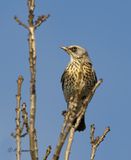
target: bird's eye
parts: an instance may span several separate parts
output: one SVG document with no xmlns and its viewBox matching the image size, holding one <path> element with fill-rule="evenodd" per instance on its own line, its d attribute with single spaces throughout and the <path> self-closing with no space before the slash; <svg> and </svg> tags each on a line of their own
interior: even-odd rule
<svg viewBox="0 0 131 160">
<path fill-rule="evenodd" d="M 72 47 L 71 50 L 72 52 L 76 52 L 77 51 L 77 47 Z"/>
</svg>

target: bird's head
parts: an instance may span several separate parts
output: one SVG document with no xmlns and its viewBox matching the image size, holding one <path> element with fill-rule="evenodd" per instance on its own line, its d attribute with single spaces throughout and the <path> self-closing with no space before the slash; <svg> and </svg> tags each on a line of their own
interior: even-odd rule
<svg viewBox="0 0 131 160">
<path fill-rule="evenodd" d="M 90 63 L 90 59 L 87 51 L 85 51 L 87 50 L 77 45 L 70 45 L 72 46 L 64 47 L 60 47 L 69 54 L 67 55 L 70 55 L 71 59 L 71 61 L 72 61 L 76 59 L 82 60 L 83 62 L 83 59 L 89 61 Z"/>
</svg>

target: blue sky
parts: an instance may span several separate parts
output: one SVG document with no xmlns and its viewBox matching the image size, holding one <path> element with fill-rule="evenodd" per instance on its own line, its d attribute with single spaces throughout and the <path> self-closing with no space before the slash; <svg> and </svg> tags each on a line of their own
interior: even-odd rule
<svg viewBox="0 0 131 160">
<path fill-rule="evenodd" d="M 41 159 L 48 145 L 52 145 L 54 151 L 63 120 L 60 112 L 66 108 L 66 105 L 61 88 L 60 79 L 61 75 L 69 60 L 68 55 L 63 52 L 59 46 L 76 44 L 85 47 L 88 51 L 92 60 L 98 78 L 103 78 L 104 82 L 98 89 L 86 113 L 86 122 L 87 128 L 85 132 L 81 133 L 76 133 L 71 153 L 70 159 L 75 160 L 85 160 L 89 159 L 90 155 L 89 130 L 90 124 L 95 123 L 96 127 L 96 135 L 101 135 L 107 125 L 111 127 L 111 131 L 99 148 L 96 154 L 96 159 L 116 160 L 131 159 L 130 151 L 131 145 L 130 137 L 131 133 L 130 120 L 131 122 L 131 101 L 130 87 L 131 77 L 130 71 L 131 65 L 131 22 L 130 18 L 131 12 L 130 8 L 131 4 L 131 0 L 112 0 L 108 1 L 102 0 L 97 1 L 83 0 L 68 0 L 64 1 L 48 0 L 37 0 L 35 13 L 36 17 L 41 14 L 49 14 L 52 16 L 36 31 L 37 53 L 37 115 L 36 126 L 38 130 L 39 154 Z M 15 110 L 16 102 L 15 98 L 16 92 L 16 81 L 19 74 L 24 75 L 24 81 L 22 91 L 22 102 L 26 102 L 29 108 L 29 71 L 28 54 L 27 31 L 16 24 L 13 18 L 16 14 L 22 21 L 26 22 L 27 18 L 27 10 L 26 1 L 21 1 L 13 0 L 10 4 L 9 0 L 1 0 L 0 5 L 0 46 L 1 50 L 0 67 L 1 78 L 0 83 L 0 136 L 0 154 L 2 159 L 11 160 L 15 159 L 15 152 L 9 152 L 8 149 L 15 149 L 15 140 L 9 135 L 15 130 Z M 27 137 L 22 144 L 23 149 L 28 149 Z M 23 153 L 21 158 L 26 159 L 30 156 L 27 153 Z M 61 159 L 63 159 L 63 151 Z"/>
</svg>

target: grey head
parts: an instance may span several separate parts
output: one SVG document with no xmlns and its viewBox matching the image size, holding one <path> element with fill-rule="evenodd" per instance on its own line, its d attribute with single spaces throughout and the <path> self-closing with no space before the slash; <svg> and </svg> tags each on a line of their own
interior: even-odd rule
<svg viewBox="0 0 131 160">
<path fill-rule="evenodd" d="M 69 56 L 70 54 L 71 60 L 71 61 L 75 60 L 79 60 L 82 61 L 84 61 L 82 60 L 87 61 L 91 63 L 91 61 L 89 57 L 88 53 L 85 48 L 83 48 L 77 45 L 70 45 L 72 46 L 60 47 L 68 53 Z"/>
</svg>

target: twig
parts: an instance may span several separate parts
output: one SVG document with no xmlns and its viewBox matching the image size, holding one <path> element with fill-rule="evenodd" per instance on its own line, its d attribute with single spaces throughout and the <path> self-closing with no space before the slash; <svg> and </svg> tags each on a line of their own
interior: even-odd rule
<svg viewBox="0 0 131 160">
<path fill-rule="evenodd" d="M 75 128 L 77 128 L 79 125 L 83 116 L 85 113 L 89 103 L 90 103 L 91 100 L 96 90 L 100 85 L 103 81 L 101 78 L 100 81 L 99 79 L 93 88 L 90 92 L 85 99 L 82 104 L 82 106 L 78 114 L 77 115 L 77 120 L 75 124 Z"/>
<path fill-rule="evenodd" d="M 95 92 L 95 91 L 102 82 L 102 79 L 100 79 L 93 88 L 87 96 L 83 103 L 81 104 L 82 106 L 79 112 L 77 113 L 79 114 L 76 114 L 77 110 L 77 107 L 76 107 L 78 103 L 79 98 L 79 94 L 77 95 L 76 96 L 71 102 L 70 100 L 70 104 L 69 111 L 66 113 L 65 118 L 61 132 L 59 138 L 58 143 L 56 147 L 55 152 L 53 156 L 52 160 L 58 160 L 59 158 L 60 153 L 64 143 L 68 135 L 70 130 L 72 127 L 72 125 L 75 119 L 77 118 L 76 125 L 75 123 L 75 128 L 77 128 L 80 122 L 82 117 L 85 113 L 87 107 Z M 68 153 L 70 153 L 69 149 L 67 152 Z M 72 145 L 70 144 L 73 142 L 71 141 L 70 141 L 71 143 L 68 145 Z M 75 135 L 73 134 L 72 134 L 73 136 Z M 69 147 L 70 149 L 72 148 L 70 147 Z M 68 157 L 68 155 L 65 156 Z"/>
<path fill-rule="evenodd" d="M 36 135 L 35 123 L 36 107 L 36 54 L 35 37 L 35 32 L 33 18 L 34 20 L 34 15 L 35 1 L 33 0 L 28 0 L 28 4 L 29 14 L 28 16 L 29 30 L 28 42 L 29 46 L 29 55 L 30 71 L 30 76 L 31 74 L 30 81 L 30 122 L 29 120 L 30 127 L 29 131 L 30 145 L 30 149 L 31 159 L 34 160 L 38 160 L 38 148 L 36 148 L 37 144 Z"/>
<path fill-rule="evenodd" d="M 38 18 L 35 22 L 34 19 L 35 1 L 36 0 L 27 0 L 28 12 L 28 26 L 22 22 L 15 16 L 15 19 L 17 23 L 25 28 L 29 31 L 28 39 L 29 49 L 29 55 L 30 73 L 31 77 L 30 78 L 30 114 L 29 125 L 28 122 L 28 118 L 27 113 L 24 109 L 23 112 L 23 120 L 24 122 L 23 127 L 26 126 L 26 129 L 29 134 L 30 144 L 30 151 L 31 159 L 34 160 L 38 160 L 38 150 L 37 139 L 37 135 L 35 127 L 36 106 L 36 48 L 35 43 L 36 45 L 35 38 L 35 32 L 36 28 L 42 24 L 49 16 L 43 16 L 45 15 L 39 16 L 38 17 Z M 25 133 L 24 135 L 26 135 Z"/>
<path fill-rule="evenodd" d="M 28 136 L 28 132 L 27 132 L 23 134 L 22 133 L 21 138 L 24 138 L 27 134 Z"/>
<path fill-rule="evenodd" d="M 93 123 L 90 127 L 90 137 L 91 149 L 91 153 L 90 160 L 94 160 L 96 151 L 101 142 L 103 141 L 109 131 L 110 131 L 110 127 L 108 127 L 105 129 L 103 134 L 101 134 L 103 135 L 99 137 L 99 136 L 95 138 L 95 136 L 94 138 L 95 127 Z"/>
<path fill-rule="evenodd" d="M 35 22 L 35 28 L 36 30 L 38 26 L 39 27 L 42 23 L 48 19 L 50 15 L 48 14 L 47 16 L 45 15 L 38 16 L 37 20 Z"/>
<path fill-rule="evenodd" d="M 19 18 L 15 16 L 14 18 L 17 23 L 22 26 L 26 29 L 28 30 L 29 29 L 27 25 L 25 24 L 20 20 L 19 19 Z"/>
<path fill-rule="evenodd" d="M 17 103 L 16 110 L 16 136 L 15 134 L 16 142 L 16 159 L 19 160 L 21 159 L 21 122 L 20 117 L 21 113 L 20 115 L 21 109 L 20 111 L 21 96 L 21 90 L 23 79 L 24 78 L 20 75 L 18 78 L 17 83 L 17 92 L 16 99 Z"/>
<path fill-rule="evenodd" d="M 50 145 L 49 145 L 46 151 L 46 153 L 43 159 L 43 160 L 47 160 L 48 157 L 51 152 L 51 148 L 52 149 Z"/>
<path fill-rule="evenodd" d="M 73 141 L 76 128 L 74 127 L 72 127 L 70 131 L 70 132 L 67 145 L 65 153 L 65 160 L 69 160 L 69 158 L 70 154 Z"/>
<path fill-rule="evenodd" d="M 28 114 L 26 110 L 26 103 L 23 103 L 22 106 L 22 110 L 21 108 L 22 114 L 23 123 L 22 130 L 23 130 L 25 126 L 27 134 L 29 133 L 29 129 L 28 118 Z"/>
<path fill-rule="evenodd" d="M 30 12 L 34 12 L 35 6 L 35 0 L 27 0 L 27 3 L 28 9 Z"/>
</svg>

